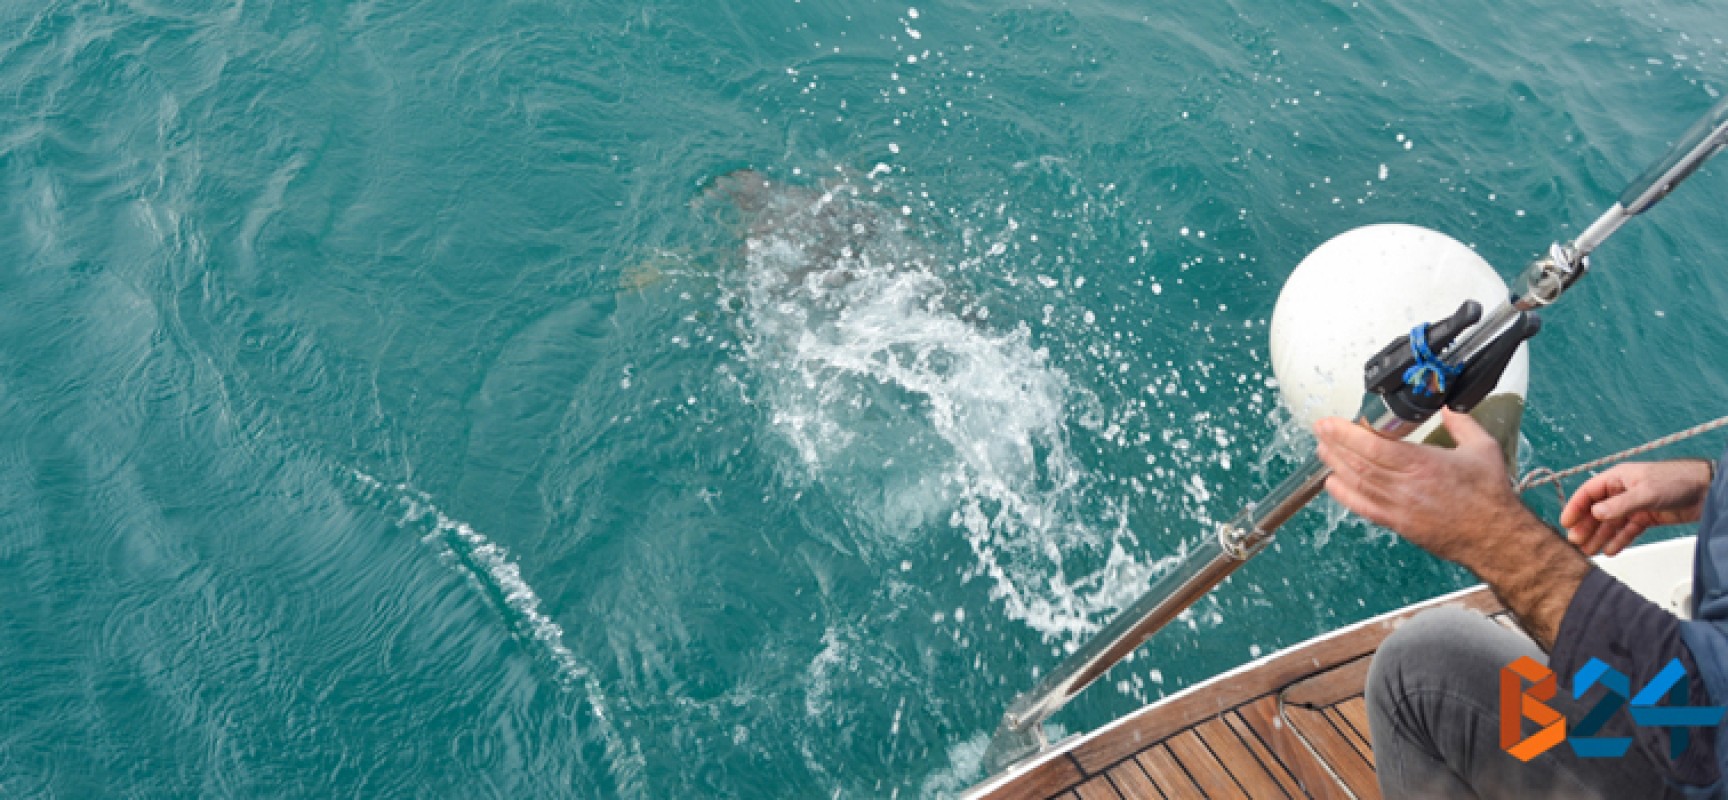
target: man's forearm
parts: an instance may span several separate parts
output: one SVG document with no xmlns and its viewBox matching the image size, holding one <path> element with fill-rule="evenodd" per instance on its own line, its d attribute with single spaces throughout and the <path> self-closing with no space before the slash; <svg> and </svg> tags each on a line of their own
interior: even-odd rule
<svg viewBox="0 0 1728 800">
<path fill-rule="evenodd" d="M 1509 519 L 1506 529 L 1500 535 L 1484 538 L 1484 546 L 1462 560 L 1463 564 L 1486 583 L 1545 650 L 1551 650 L 1559 633 L 1562 619 L 1591 565 L 1585 557 L 1528 511 Z"/>
</svg>

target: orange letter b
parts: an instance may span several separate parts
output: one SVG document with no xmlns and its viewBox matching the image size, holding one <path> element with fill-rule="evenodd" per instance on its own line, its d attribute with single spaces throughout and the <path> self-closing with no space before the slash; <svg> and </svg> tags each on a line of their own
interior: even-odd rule
<svg viewBox="0 0 1728 800">
<path fill-rule="evenodd" d="M 1522 761 L 1527 762 L 1564 741 L 1566 734 L 1565 718 L 1542 702 L 1551 699 L 1558 691 L 1555 673 L 1528 657 L 1521 657 L 1500 671 L 1500 745 L 1508 753 Z M 1522 720 L 1527 717 L 1543 727 L 1526 739 L 1522 738 Z M 1522 689 L 1525 681 L 1531 684 L 1527 692 Z"/>
</svg>

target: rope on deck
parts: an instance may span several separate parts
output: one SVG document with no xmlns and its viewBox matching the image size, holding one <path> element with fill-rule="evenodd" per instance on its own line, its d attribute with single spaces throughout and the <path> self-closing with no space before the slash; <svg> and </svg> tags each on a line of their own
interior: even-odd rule
<svg viewBox="0 0 1728 800">
<path fill-rule="evenodd" d="M 1557 472 L 1544 467 L 1538 467 L 1525 474 L 1516 486 L 1516 491 L 1522 493 L 1532 488 L 1546 484 L 1554 485 L 1562 503 L 1566 503 L 1565 488 L 1560 482 L 1569 477 L 1646 453 L 1723 427 L 1728 425 L 1728 416 L 1724 416 L 1619 452 Z"/>
</svg>

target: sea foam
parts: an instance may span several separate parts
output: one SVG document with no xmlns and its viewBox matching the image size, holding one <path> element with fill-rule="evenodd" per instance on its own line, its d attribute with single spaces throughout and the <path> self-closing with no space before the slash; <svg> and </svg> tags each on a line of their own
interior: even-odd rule
<svg viewBox="0 0 1728 800">
<path fill-rule="evenodd" d="M 986 579 L 1003 612 L 1054 640 L 1074 642 L 1131 599 L 1165 563 L 1141 563 L 1121 505 L 1099 501 L 1100 484 L 1072 451 L 1067 430 L 1072 417 L 1096 404 L 1056 365 L 1025 323 L 993 323 L 988 303 L 951 286 L 952 271 L 908 220 L 864 187 L 844 182 L 818 189 L 777 186 L 753 174 L 740 205 L 748 207 L 744 267 L 727 288 L 725 306 L 738 311 L 744 356 L 758 380 L 752 391 L 791 452 L 788 471 L 839 496 L 868 532 L 862 551 L 889 550 L 907 537 L 945 528 L 963 534 L 975 558 L 967 574 Z"/>
</svg>

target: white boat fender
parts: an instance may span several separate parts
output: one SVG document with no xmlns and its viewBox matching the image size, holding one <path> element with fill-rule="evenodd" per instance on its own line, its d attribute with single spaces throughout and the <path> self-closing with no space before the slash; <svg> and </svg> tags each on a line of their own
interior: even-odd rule
<svg viewBox="0 0 1728 800">
<path fill-rule="evenodd" d="M 1362 406 L 1364 364 L 1391 340 L 1410 332 L 1413 324 L 1450 317 L 1464 300 L 1474 300 L 1489 308 L 1504 302 L 1510 291 L 1492 267 L 1470 247 L 1442 233 L 1408 224 L 1380 224 L 1352 229 L 1327 241 L 1301 261 L 1284 284 L 1276 303 L 1270 327 L 1271 359 L 1283 402 L 1304 429 L 1325 416 L 1354 417 Z M 1487 399 L 1474 412 L 1511 453 L 1528 384 L 1529 360 L 1526 345 L 1520 346 Z M 1407 438 L 1414 441 L 1427 440 L 1440 424 L 1436 415 Z"/>
</svg>

